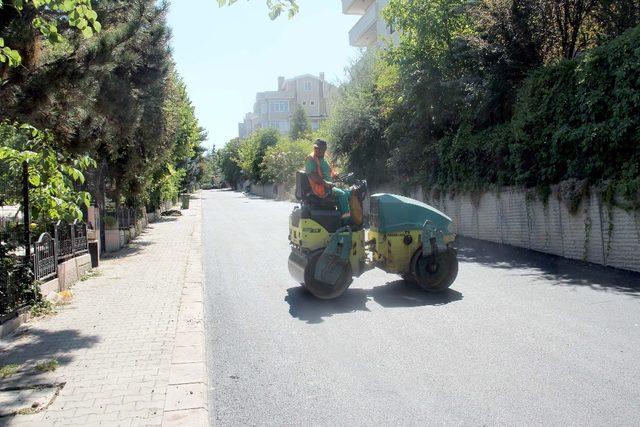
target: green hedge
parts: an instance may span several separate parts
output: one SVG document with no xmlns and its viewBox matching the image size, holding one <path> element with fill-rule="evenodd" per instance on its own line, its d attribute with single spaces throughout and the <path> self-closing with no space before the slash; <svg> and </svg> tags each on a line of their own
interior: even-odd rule
<svg viewBox="0 0 640 427">
<path fill-rule="evenodd" d="M 462 129 L 454 136 L 440 140 L 436 151 L 439 167 L 429 180 L 438 184 L 471 186 L 483 184 L 522 185 L 529 187 L 548 186 L 566 180 L 585 180 L 590 184 L 614 183 L 637 208 L 640 199 L 640 27 L 636 27 L 614 40 L 587 53 L 577 60 L 565 61 L 536 70 L 524 82 L 519 91 L 512 119 L 509 123 L 478 132 Z"/>
</svg>

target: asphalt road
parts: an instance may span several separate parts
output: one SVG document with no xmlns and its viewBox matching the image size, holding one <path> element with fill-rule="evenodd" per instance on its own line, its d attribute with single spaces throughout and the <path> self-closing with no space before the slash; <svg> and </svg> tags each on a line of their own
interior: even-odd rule
<svg viewBox="0 0 640 427">
<path fill-rule="evenodd" d="M 293 204 L 249 198 L 236 192 L 204 191 L 203 217 L 207 351 L 211 420 L 214 425 L 406 425 L 429 424 L 464 425 L 499 424 L 640 425 L 640 276 L 518 249 L 463 239 L 459 245 L 460 273 L 451 291 L 441 295 L 430 295 L 404 284 L 398 277 L 375 269 L 358 278 L 340 299 L 320 302 L 302 290 L 288 274 L 288 217 Z"/>
</svg>

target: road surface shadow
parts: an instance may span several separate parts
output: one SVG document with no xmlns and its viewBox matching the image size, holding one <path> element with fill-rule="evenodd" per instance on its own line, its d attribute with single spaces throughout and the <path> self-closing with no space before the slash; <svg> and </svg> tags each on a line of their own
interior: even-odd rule
<svg viewBox="0 0 640 427">
<path fill-rule="evenodd" d="M 368 294 L 367 290 L 361 289 L 348 289 L 341 297 L 330 300 L 322 300 L 315 297 L 301 286 L 289 288 L 285 300 L 290 306 L 289 313 L 293 317 L 311 324 L 315 324 L 323 322 L 325 318 L 338 314 L 352 313 L 358 311 L 370 311 L 366 306 L 368 299 Z"/>
<path fill-rule="evenodd" d="M 462 300 L 464 295 L 454 289 L 447 289 L 446 291 L 434 293 L 426 292 L 418 286 L 408 283 L 403 280 L 397 280 L 381 286 L 375 287 L 369 291 L 374 301 L 386 308 L 398 308 L 402 307 L 407 308 L 414 307 L 435 306 L 439 306 Z"/>
<path fill-rule="evenodd" d="M 594 290 L 619 292 L 636 297 L 640 297 L 640 273 L 633 272 L 570 259 L 526 249 L 484 241 L 466 237 L 459 237 L 457 241 L 459 261 L 478 263 L 492 268 L 507 269 L 525 269 L 530 271 L 521 275 L 538 277 L 549 281 L 558 286 L 587 286 Z"/>
<path fill-rule="evenodd" d="M 441 293 L 428 293 L 418 287 L 407 284 L 403 281 L 399 280 L 369 289 L 350 288 L 341 297 L 331 300 L 320 300 L 305 290 L 302 286 L 289 288 L 285 300 L 290 306 L 289 313 L 293 317 L 310 324 L 317 324 L 334 315 L 352 313 L 360 311 L 368 312 L 367 302 L 371 300 L 386 308 L 438 306 L 461 300 L 463 296 L 460 292 L 450 289 Z"/>
</svg>

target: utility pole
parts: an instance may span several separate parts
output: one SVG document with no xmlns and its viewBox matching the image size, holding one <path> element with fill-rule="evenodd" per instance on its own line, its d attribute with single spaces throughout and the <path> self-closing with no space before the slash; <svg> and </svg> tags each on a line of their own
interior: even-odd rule
<svg viewBox="0 0 640 427">
<path fill-rule="evenodd" d="M 29 175 L 28 162 L 24 160 L 22 165 L 23 169 L 22 177 L 23 179 L 23 212 L 25 251 L 25 262 L 28 266 L 30 262 L 31 250 L 30 225 L 30 218 L 29 211 L 30 213 L 29 202 Z"/>
</svg>

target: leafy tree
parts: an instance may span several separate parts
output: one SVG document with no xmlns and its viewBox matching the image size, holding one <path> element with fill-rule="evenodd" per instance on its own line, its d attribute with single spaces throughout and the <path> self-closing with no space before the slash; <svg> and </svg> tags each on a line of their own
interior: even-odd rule
<svg viewBox="0 0 640 427">
<path fill-rule="evenodd" d="M 275 129 L 269 128 L 267 129 L 261 129 L 253 133 L 249 138 L 242 140 L 239 144 L 237 155 L 235 159 L 236 163 L 242 170 L 247 178 L 254 182 L 264 182 L 262 165 L 267 148 L 271 146 L 275 146 L 281 138 L 280 133 Z"/>
<path fill-rule="evenodd" d="M 203 188 L 207 189 L 220 184 L 222 180 L 221 174 L 217 166 L 217 153 L 215 147 L 213 147 L 202 157 L 201 166 L 202 170 L 202 174 L 200 175 L 198 184 Z"/>
<path fill-rule="evenodd" d="M 635 0 L 419 0 L 390 0 L 383 14 L 399 33 L 399 43 L 376 56 L 369 54 L 352 66 L 328 125 L 330 143 L 336 152 L 351 169 L 375 182 L 392 179 L 405 183 L 413 180 L 429 186 L 475 189 L 491 184 L 505 185 L 546 186 L 566 180 L 600 183 L 610 181 L 632 200 L 640 199 L 637 189 L 640 182 L 637 155 L 636 97 L 621 95 L 634 93 L 636 53 L 631 47 L 636 43 L 640 2 Z"/>
<path fill-rule="evenodd" d="M 640 24 L 640 0 L 599 0 L 595 12 L 595 21 L 601 26 L 603 34 L 599 35 L 598 38 L 609 39 L 619 36 L 627 30 Z"/>
<path fill-rule="evenodd" d="M 378 67 L 391 77 L 392 83 L 385 86 L 390 93 L 385 97 L 399 99 L 390 113 L 390 125 L 381 130 L 389 143 L 389 174 L 404 181 L 415 170 L 429 169 L 433 165 L 427 164 L 428 152 L 432 150 L 436 141 L 456 129 L 465 118 L 465 111 L 469 101 L 464 92 L 469 85 L 458 57 L 459 39 L 473 34 L 474 29 L 469 14 L 469 2 L 465 0 L 391 0 L 383 15 L 400 32 L 399 45 L 390 48 L 381 60 L 391 65 Z"/>
<path fill-rule="evenodd" d="M 99 161 L 100 172 L 90 178 L 101 179 L 106 176 L 115 190 L 113 196 L 116 200 L 131 199 L 143 193 L 154 174 L 154 168 L 163 163 L 175 143 L 173 125 L 181 119 L 172 120 L 165 108 L 172 91 L 172 81 L 168 78 L 172 68 L 169 44 L 169 34 L 165 17 L 167 6 L 151 0 L 113 1 L 96 3 L 103 27 L 99 35 L 90 39 L 69 39 L 69 48 L 49 57 L 50 61 L 30 70 L 17 69 L 11 72 L 10 80 L 0 90 L 0 114 L 20 122 L 29 123 L 41 129 L 49 129 L 62 150 L 90 154 Z M 105 187 L 95 182 L 90 185 L 99 205 L 103 205 Z"/>
<path fill-rule="evenodd" d="M 98 20 L 98 15 L 92 8 L 91 0 L 2 0 L 0 4 L 0 64 L 4 63 L 12 68 L 23 63 L 28 67 L 35 65 L 40 54 L 41 46 L 40 36 L 45 37 L 50 43 L 61 43 L 65 38 L 60 30 L 61 26 L 77 30 L 85 37 L 91 37 L 94 33 L 101 32 L 101 24 Z"/>
<path fill-rule="evenodd" d="M 266 3 L 269 10 L 269 15 L 271 19 L 275 19 L 280 16 L 283 12 L 287 12 L 289 18 L 292 18 L 298 12 L 299 8 L 297 4 L 297 0 L 266 0 Z M 219 6 L 231 5 L 237 2 L 237 0 L 218 0 Z"/>
<path fill-rule="evenodd" d="M 170 135 L 169 146 L 173 149 L 172 157 L 173 163 L 177 169 L 184 170 L 184 175 L 180 183 L 180 191 L 192 191 L 197 185 L 203 172 L 203 157 L 205 150 L 200 144 L 206 140 L 207 134 L 205 130 L 199 126 L 195 113 L 195 109 L 188 97 L 186 86 L 174 70 L 169 77 L 168 92 L 165 109 L 165 117 L 167 124 L 167 131 Z"/>
<path fill-rule="evenodd" d="M 250 179 L 252 181 L 258 181 L 260 176 L 260 171 L 256 167 L 254 170 L 254 164 L 256 164 L 260 147 L 258 138 L 248 138 L 240 142 L 237 153 L 237 157 L 233 159 L 237 165 L 242 171 L 246 178 Z"/>
<path fill-rule="evenodd" d="M 304 168 L 305 159 L 313 150 L 313 142 L 309 139 L 304 139 L 292 140 L 287 138 L 279 140 L 276 145 L 268 147 L 265 152 L 262 166 L 263 172 L 263 179 L 269 182 L 280 184 L 291 184 L 295 176 L 295 172 Z"/>
<path fill-rule="evenodd" d="M 305 111 L 302 107 L 298 105 L 295 109 L 292 116 L 291 123 L 290 137 L 294 140 L 298 140 L 307 136 L 312 132 L 311 124 L 307 115 Z"/>
<path fill-rule="evenodd" d="M 25 161 L 28 165 L 29 176 L 31 213 L 33 221 L 38 222 L 42 225 L 48 222 L 62 219 L 69 221 L 83 218 L 81 208 L 89 206 L 91 198 L 88 192 L 75 190 L 77 186 L 85 182 L 83 171 L 95 165 L 95 161 L 85 156 L 75 157 L 65 155 L 57 150 L 50 134 L 22 124 L 19 129 L 4 122 L 0 127 L 0 135 L 7 145 L 0 146 L 0 182 L 6 190 L 3 191 L 5 203 L 22 204 L 22 166 Z"/>
<path fill-rule="evenodd" d="M 239 155 L 239 148 L 243 141 L 238 138 L 236 138 L 231 140 L 223 147 L 216 152 L 216 161 L 217 167 L 220 171 L 223 180 L 232 187 L 234 187 L 242 177 L 242 170 L 238 165 L 236 160 Z"/>
<path fill-rule="evenodd" d="M 353 65 L 349 71 L 349 80 L 340 89 L 340 95 L 334 107 L 327 125 L 328 138 L 334 155 L 345 158 L 347 167 L 360 176 L 366 177 L 372 182 L 385 181 L 388 177 L 385 163 L 379 160 L 389 158 L 389 144 L 383 133 L 385 124 L 381 115 L 379 99 L 376 87 L 374 72 L 376 57 L 370 52 Z"/>
</svg>

